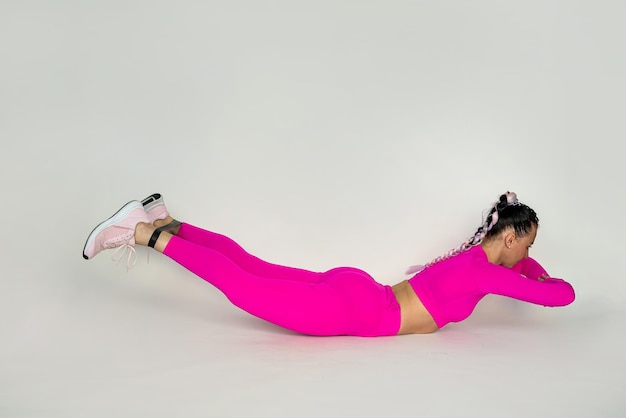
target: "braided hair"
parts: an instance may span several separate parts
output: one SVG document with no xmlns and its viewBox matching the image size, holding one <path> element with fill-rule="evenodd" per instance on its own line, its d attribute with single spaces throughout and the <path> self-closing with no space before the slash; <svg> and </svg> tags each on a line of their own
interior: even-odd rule
<svg viewBox="0 0 626 418">
<path fill-rule="evenodd" d="M 418 265 L 410 267 L 405 274 L 411 274 L 419 272 L 424 269 L 447 259 L 455 256 L 481 243 L 486 239 L 497 236 L 504 230 L 508 228 L 513 228 L 517 236 L 525 236 L 530 232 L 533 226 L 538 226 L 539 220 L 534 210 L 518 200 L 516 194 L 512 192 L 507 192 L 500 196 L 498 200 L 492 206 L 484 220 L 483 224 L 479 227 L 475 233 L 459 246 L 437 257 L 425 265 Z"/>
</svg>

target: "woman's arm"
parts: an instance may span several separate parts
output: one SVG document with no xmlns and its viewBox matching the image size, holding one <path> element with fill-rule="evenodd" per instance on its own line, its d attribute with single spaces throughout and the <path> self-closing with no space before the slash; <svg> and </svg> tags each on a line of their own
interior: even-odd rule
<svg viewBox="0 0 626 418">
<path fill-rule="evenodd" d="M 535 280 L 547 279 L 549 275 L 545 269 L 535 260 L 529 257 L 523 259 L 511 268 L 514 271 L 530 279 Z"/>
<path fill-rule="evenodd" d="M 481 279 L 480 284 L 483 291 L 494 294 L 511 297 L 520 300 L 546 306 L 564 306 L 573 302 L 575 298 L 575 293 L 573 287 L 568 283 L 561 279 L 553 278 L 541 275 L 548 275 L 545 271 L 536 261 L 526 258 L 531 262 L 525 262 L 522 266 L 522 271 L 530 275 L 530 277 L 521 274 L 514 269 L 517 265 L 510 269 L 502 266 L 492 266 Z"/>
</svg>

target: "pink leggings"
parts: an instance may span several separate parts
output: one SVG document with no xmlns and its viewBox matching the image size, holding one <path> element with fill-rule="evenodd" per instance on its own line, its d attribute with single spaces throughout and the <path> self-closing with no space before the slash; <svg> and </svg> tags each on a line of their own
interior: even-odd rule
<svg viewBox="0 0 626 418">
<path fill-rule="evenodd" d="M 163 253 L 167 256 L 222 291 L 233 304 L 255 316 L 280 326 L 300 333 L 320 336 L 349 335 L 369 337 L 376 336 L 396 335 L 400 327 L 400 309 L 390 286 L 379 284 L 367 273 L 351 267 L 341 267 L 320 273 L 268 263 L 248 253 L 230 238 L 183 223 L 177 236 L 172 237 Z"/>
</svg>

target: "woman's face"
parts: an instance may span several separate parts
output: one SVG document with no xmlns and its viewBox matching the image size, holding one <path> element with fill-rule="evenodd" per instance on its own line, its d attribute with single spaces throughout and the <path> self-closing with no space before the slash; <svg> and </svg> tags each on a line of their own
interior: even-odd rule
<svg viewBox="0 0 626 418">
<path fill-rule="evenodd" d="M 537 233 L 537 228 L 534 224 L 527 235 L 519 237 L 512 231 L 505 235 L 505 242 L 506 248 L 503 255 L 505 255 L 503 265 L 510 268 L 523 259 L 529 257 L 529 250 L 535 240 Z"/>
</svg>

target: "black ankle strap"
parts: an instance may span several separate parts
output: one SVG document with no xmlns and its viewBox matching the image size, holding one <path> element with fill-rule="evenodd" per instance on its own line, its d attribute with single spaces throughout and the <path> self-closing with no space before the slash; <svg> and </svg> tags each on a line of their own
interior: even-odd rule
<svg viewBox="0 0 626 418">
<path fill-rule="evenodd" d="M 158 228 L 154 231 L 149 240 L 148 245 L 149 247 L 154 248 L 155 245 L 158 240 L 159 237 L 162 232 L 171 230 L 181 225 L 182 223 L 176 220 L 174 220 L 168 224 Z"/>
</svg>

